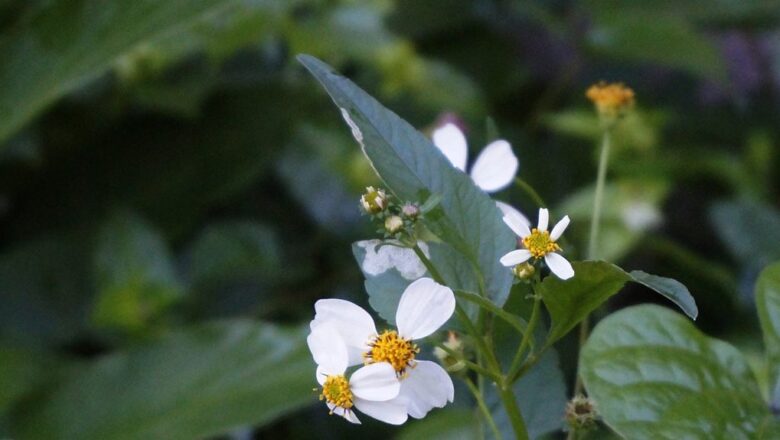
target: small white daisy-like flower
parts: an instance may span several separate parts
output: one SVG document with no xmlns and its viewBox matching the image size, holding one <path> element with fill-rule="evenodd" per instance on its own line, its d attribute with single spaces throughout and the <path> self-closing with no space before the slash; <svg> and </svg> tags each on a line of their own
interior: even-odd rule
<svg viewBox="0 0 780 440">
<path fill-rule="evenodd" d="M 554 274 L 561 279 L 565 280 L 574 276 L 574 271 L 569 261 L 557 252 L 561 250 L 560 246 L 556 243 L 567 227 L 570 221 L 568 215 L 561 219 L 553 228 L 551 232 L 547 231 L 549 219 L 548 209 L 540 208 L 537 228 L 531 229 L 524 223 L 509 215 L 503 217 L 504 222 L 520 237 L 524 248 L 509 252 L 500 259 L 501 264 L 508 267 L 512 267 L 525 262 L 531 258 L 538 259 L 544 258 L 547 265 Z"/>
<path fill-rule="evenodd" d="M 400 391 L 397 398 L 390 402 L 402 404 L 410 416 L 421 419 L 434 407 L 440 408 L 454 400 L 454 387 L 451 379 L 444 369 L 435 362 L 414 359 L 420 350 L 413 341 L 429 336 L 443 325 L 453 314 L 456 302 L 452 290 L 428 278 L 421 278 L 409 285 L 402 295 L 396 314 L 397 330 L 386 330 L 381 333 L 377 332 L 373 319 L 364 309 L 348 301 L 336 299 L 319 300 L 315 305 L 316 315 L 311 324 L 313 331 L 322 326 L 331 326 L 337 331 L 347 348 L 349 365 L 365 364 L 369 367 L 378 364 L 390 365 L 400 381 Z"/>
<path fill-rule="evenodd" d="M 510 144 L 505 140 L 498 139 L 488 144 L 481 152 L 471 168 L 470 175 L 476 185 L 486 192 L 490 193 L 498 191 L 509 185 L 515 177 L 519 163 L 511 148 Z M 467 163 L 468 149 L 466 138 L 461 130 L 454 123 L 447 123 L 433 131 L 432 140 L 434 144 L 449 160 L 455 167 L 465 172 Z"/>
<path fill-rule="evenodd" d="M 331 414 L 336 414 L 353 423 L 360 423 L 352 408 L 355 408 L 372 417 L 387 423 L 399 425 L 407 421 L 407 410 L 403 403 L 395 401 L 400 391 L 400 385 L 395 370 L 391 364 L 385 362 L 368 365 L 356 370 L 348 380 L 345 374 L 348 367 L 348 354 L 346 345 L 336 330 L 329 324 L 325 323 L 313 329 L 306 341 L 317 365 L 316 379 L 322 388 L 320 399 L 326 402 Z"/>
</svg>

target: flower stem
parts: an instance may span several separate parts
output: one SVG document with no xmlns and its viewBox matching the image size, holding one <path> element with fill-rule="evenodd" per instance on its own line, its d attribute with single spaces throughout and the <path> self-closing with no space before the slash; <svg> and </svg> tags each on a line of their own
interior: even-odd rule
<svg viewBox="0 0 780 440">
<path fill-rule="evenodd" d="M 477 404 L 477 405 L 491 430 L 496 440 L 503 440 L 503 437 L 495 422 L 490 411 L 485 402 L 481 392 L 470 378 L 466 377 L 464 381 L 471 392 Z"/>
<path fill-rule="evenodd" d="M 529 438 L 523 417 L 517 403 L 512 389 L 511 384 L 505 383 L 500 386 L 500 397 L 507 413 L 515 434 L 517 440 L 528 440 Z"/>
<path fill-rule="evenodd" d="M 590 233 L 587 257 L 590 260 L 596 259 L 598 252 L 598 237 L 600 230 L 601 215 L 604 189 L 606 181 L 606 175 L 611 139 L 611 133 L 609 129 L 605 129 L 603 135 L 600 155 L 598 167 L 592 215 L 590 229 Z"/>
<path fill-rule="evenodd" d="M 519 368 L 520 368 L 522 359 L 527 347 L 532 342 L 533 334 L 539 318 L 540 305 L 541 301 L 541 296 L 537 294 L 534 294 L 534 303 L 528 325 L 524 333 L 520 344 L 516 352 L 507 376 L 512 378 Z"/>
<path fill-rule="evenodd" d="M 516 176 L 515 180 L 515 184 L 529 196 L 535 204 L 536 204 L 540 207 L 547 207 L 544 201 L 535 189 L 528 183 L 524 180 Z"/>
<path fill-rule="evenodd" d="M 600 153 L 592 214 L 587 259 L 592 260 L 598 258 L 598 236 L 600 231 L 601 215 L 608 162 L 611 139 L 611 132 L 610 128 L 605 128 L 603 132 L 601 149 Z M 581 322 L 579 328 L 579 350 L 581 350 L 587 339 L 589 332 L 589 316 L 585 316 Z M 575 384 L 574 395 L 581 394 L 583 386 L 581 377 L 578 371 Z"/>
</svg>

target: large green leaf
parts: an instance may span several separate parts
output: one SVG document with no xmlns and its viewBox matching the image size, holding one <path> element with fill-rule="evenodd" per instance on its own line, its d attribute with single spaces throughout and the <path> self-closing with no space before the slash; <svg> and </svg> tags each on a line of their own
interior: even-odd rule
<svg viewBox="0 0 780 440">
<path fill-rule="evenodd" d="M 695 301 L 685 286 L 675 280 L 645 273 L 641 271 L 626 272 L 617 266 L 603 261 L 572 262 L 575 273 L 574 278 L 564 281 L 554 276 L 547 277 L 540 285 L 541 294 L 552 320 L 552 324 L 547 343 L 551 344 L 562 337 L 590 313 L 619 291 L 629 281 L 637 282 L 659 293 L 674 303 L 689 316 L 694 319 L 698 316 L 698 311 Z"/>
<path fill-rule="evenodd" d="M 56 0 L 51 2 L 21 26 L 15 27 L 0 42 L 0 83 L 4 84 L 0 99 L 0 143 L 6 139 L 41 111 L 61 96 L 105 71 L 119 56 L 142 43 L 166 37 L 206 16 L 217 12 L 230 5 L 235 0 L 175 0 L 162 2 L 153 0 L 118 0 L 107 3 L 97 0 L 72 1 Z"/>
<path fill-rule="evenodd" d="M 181 331 L 148 345 L 102 358 L 78 372 L 49 395 L 29 405 L 13 428 L 14 438 L 37 439 L 189 439 L 214 435 L 242 425 L 267 423 L 292 410 L 316 401 L 312 391 L 314 380 L 314 367 L 307 350 L 303 331 L 294 331 L 248 321 L 225 321 Z"/>
<path fill-rule="evenodd" d="M 463 255 L 476 270 L 488 296 L 500 306 L 505 301 L 511 285 L 511 273 L 499 264 L 499 258 L 515 246 L 514 236 L 501 220 L 500 212 L 491 199 L 474 185 L 467 175 L 455 169 L 446 158 L 428 139 L 406 122 L 384 107 L 349 80 L 337 74 L 326 64 L 310 56 L 303 55 L 298 58 L 326 89 L 341 112 L 374 168 L 390 189 L 403 200 L 421 201 L 433 194 L 440 195 L 442 199 L 438 208 L 426 215 L 425 222 L 428 228 Z"/>
<path fill-rule="evenodd" d="M 572 262 L 575 274 L 574 278 L 564 281 L 554 276 L 548 276 L 539 287 L 542 298 L 551 317 L 552 323 L 548 337 L 548 344 L 554 342 L 562 337 L 590 313 L 619 291 L 630 278 L 623 270 L 612 264 L 601 261 Z"/>
<path fill-rule="evenodd" d="M 419 439 L 434 440 L 468 440 L 477 438 L 478 434 L 477 428 L 478 424 L 474 412 L 461 409 L 451 408 L 440 411 L 436 411 L 430 414 L 423 419 L 418 421 L 410 421 L 396 438 L 398 440 L 415 440 Z"/>
<path fill-rule="evenodd" d="M 776 408 L 780 403 L 780 261 L 769 266 L 762 271 L 756 284 L 755 293 L 756 305 L 759 319 L 763 333 L 770 374 L 770 384 L 772 392 L 772 403 Z"/>
<path fill-rule="evenodd" d="M 708 438 L 741 439 L 770 438 L 766 431 L 773 428 L 769 409 L 763 401 L 751 369 L 739 351 L 725 342 L 705 336 L 681 315 L 656 305 L 642 305 L 623 310 L 608 317 L 597 325 L 582 351 L 580 370 L 589 394 L 595 399 L 605 422 L 623 437 L 632 439 L 687 438 Z"/>
<path fill-rule="evenodd" d="M 92 317 L 96 326 L 118 329 L 133 332 L 141 331 L 161 317 L 163 312 L 183 295 L 183 291 L 176 274 L 171 256 L 161 235 L 142 219 L 129 211 L 116 211 L 100 229 L 95 257 L 95 272 L 97 292 Z"/>
</svg>

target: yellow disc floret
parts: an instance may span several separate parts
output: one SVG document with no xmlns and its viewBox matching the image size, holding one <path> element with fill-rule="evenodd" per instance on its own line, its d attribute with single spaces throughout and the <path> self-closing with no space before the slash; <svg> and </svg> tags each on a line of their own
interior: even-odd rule
<svg viewBox="0 0 780 440">
<path fill-rule="evenodd" d="M 353 396 L 348 382 L 344 375 L 332 375 L 327 377 L 322 386 L 322 392 L 320 395 L 320 400 L 323 400 L 334 405 L 349 410 L 353 405 Z"/>
<path fill-rule="evenodd" d="M 535 227 L 531 232 L 531 234 L 523 238 L 522 242 L 525 248 L 530 251 L 533 257 L 538 259 L 543 257 L 549 253 L 555 252 L 561 250 L 560 246 L 553 240 L 552 240 L 548 231 L 540 231 Z"/>
<path fill-rule="evenodd" d="M 407 367 L 412 367 L 415 356 L 419 352 L 419 348 L 411 341 L 400 337 L 395 330 L 387 330 L 374 338 L 369 344 L 370 350 L 362 355 L 366 364 L 381 362 L 387 362 L 391 364 L 399 376 L 403 376 Z"/>
<path fill-rule="evenodd" d="M 597 110 L 602 116 L 613 117 L 619 116 L 633 106 L 635 97 L 634 92 L 631 88 L 627 87 L 621 83 L 609 83 L 601 82 L 590 87 L 586 93 L 587 98 L 593 102 Z"/>
</svg>

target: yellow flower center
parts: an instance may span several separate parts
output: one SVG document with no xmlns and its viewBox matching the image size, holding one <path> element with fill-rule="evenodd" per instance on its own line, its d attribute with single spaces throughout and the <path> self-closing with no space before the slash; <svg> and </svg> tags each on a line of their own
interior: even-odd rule
<svg viewBox="0 0 780 440">
<path fill-rule="evenodd" d="M 349 409 L 353 406 L 353 396 L 349 386 L 349 383 L 344 375 L 333 375 L 327 377 L 322 387 L 322 392 L 320 395 L 320 400 L 324 400 L 338 407 Z"/>
<path fill-rule="evenodd" d="M 415 356 L 420 351 L 416 344 L 399 336 L 395 330 L 387 330 L 374 338 L 369 345 L 371 349 L 362 355 L 366 364 L 381 362 L 387 362 L 391 364 L 399 376 L 403 376 L 407 367 L 412 367 Z"/>
<path fill-rule="evenodd" d="M 630 88 L 625 86 L 621 83 L 613 83 L 609 84 L 601 82 L 592 86 L 587 90 L 586 95 L 595 105 L 599 113 L 606 116 L 618 116 L 634 104 L 634 91 Z"/>
<path fill-rule="evenodd" d="M 543 257 L 549 253 L 561 250 L 560 246 L 553 240 L 552 240 L 548 231 L 539 231 L 536 227 L 530 232 L 532 233 L 521 240 L 525 248 L 530 251 L 533 257 L 538 259 Z"/>
</svg>

